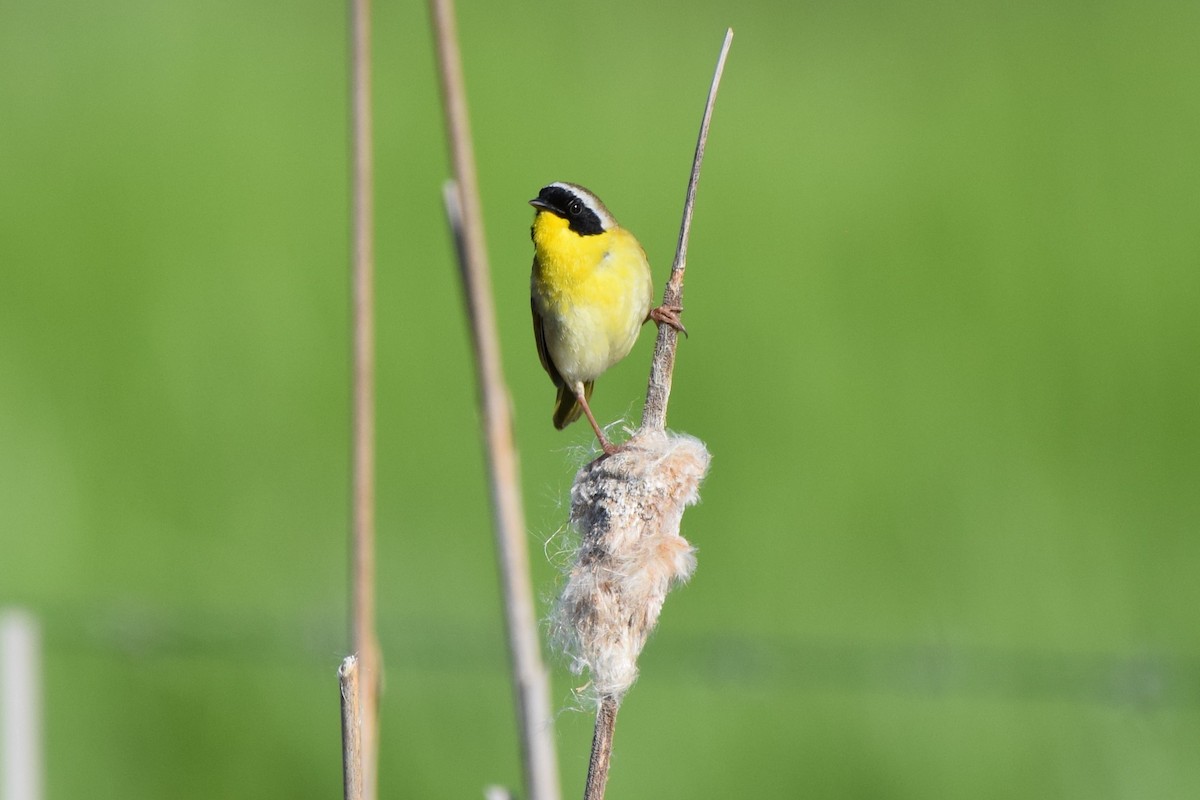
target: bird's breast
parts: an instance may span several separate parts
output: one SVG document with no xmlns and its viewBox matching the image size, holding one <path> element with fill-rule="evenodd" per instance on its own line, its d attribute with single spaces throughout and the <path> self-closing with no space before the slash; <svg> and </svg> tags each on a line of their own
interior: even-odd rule
<svg viewBox="0 0 1200 800">
<path fill-rule="evenodd" d="M 543 320 L 547 349 L 559 373 L 570 382 L 593 380 L 630 352 L 649 310 L 653 288 L 648 262 L 644 252 L 633 236 L 621 228 L 592 236 L 582 236 L 568 231 L 566 236 L 545 236 L 540 243 L 536 224 L 534 235 L 536 253 L 531 288 L 534 303 Z"/>
</svg>

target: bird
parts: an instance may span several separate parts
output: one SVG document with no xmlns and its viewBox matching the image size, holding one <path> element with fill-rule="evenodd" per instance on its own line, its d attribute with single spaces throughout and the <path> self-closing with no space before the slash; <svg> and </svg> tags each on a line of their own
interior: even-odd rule
<svg viewBox="0 0 1200 800">
<path fill-rule="evenodd" d="M 536 209 L 531 229 L 534 252 L 531 280 L 531 301 L 534 335 L 540 362 L 558 391 L 552 421 L 559 431 L 585 414 L 605 455 L 612 455 L 620 449 L 608 440 L 588 404 L 596 378 L 630 353 L 642 326 L 649 319 L 687 333 L 679 318 L 681 306 L 652 306 L 653 278 L 645 251 L 632 233 L 621 227 L 600 199 L 588 189 L 574 183 L 556 182 L 543 187 L 529 203 Z"/>
</svg>

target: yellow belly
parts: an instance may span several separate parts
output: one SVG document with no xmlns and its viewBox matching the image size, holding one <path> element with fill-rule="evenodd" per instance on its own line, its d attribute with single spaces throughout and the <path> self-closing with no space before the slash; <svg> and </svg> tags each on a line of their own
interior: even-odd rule
<svg viewBox="0 0 1200 800">
<path fill-rule="evenodd" d="M 570 386 L 593 380 L 630 352 L 650 309 L 653 288 L 650 270 L 644 251 L 632 235 L 620 228 L 593 236 L 581 236 L 567 229 L 562 220 L 549 214 L 539 214 L 534 227 L 535 259 L 531 289 L 534 304 L 542 318 L 548 355 L 559 373 Z"/>
</svg>

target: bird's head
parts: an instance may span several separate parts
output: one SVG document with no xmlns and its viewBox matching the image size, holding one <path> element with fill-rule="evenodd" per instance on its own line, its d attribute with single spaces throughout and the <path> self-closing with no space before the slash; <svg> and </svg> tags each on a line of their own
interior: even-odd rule
<svg viewBox="0 0 1200 800">
<path fill-rule="evenodd" d="M 597 196 L 582 186 L 564 182 L 555 182 L 541 189 L 537 197 L 529 201 L 540 213 L 551 213 L 567 221 L 569 229 L 582 236 L 601 234 L 617 227 L 617 222 Z"/>
</svg>

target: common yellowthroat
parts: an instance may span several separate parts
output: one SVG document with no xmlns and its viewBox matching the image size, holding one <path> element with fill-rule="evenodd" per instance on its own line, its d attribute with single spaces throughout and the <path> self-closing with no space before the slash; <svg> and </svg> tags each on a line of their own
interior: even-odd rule
<svg viewBox="0 0 1200 800">
<path fill-rule="evenodd" d="M 530 231 L 535 250 L 531 281 L 531 301 L 534 333 L 540 362 L 558 390 L 552 423 L 560 430 L 585 414 L 605 453 L 610 455 L 619 450 L 605 437 L 588 404 L 595 379 L 630 352 L 645 321 L 651 319 L 684 331 L 678 317 L 681 307 L 651 307 L 653 283 L 647 256 L 634 235 L 622 228 L 597 196 L 579 185 L 558 181 L 541 189 L 538 196 L 529 202 L 537 209 Z"/>
</svg>

